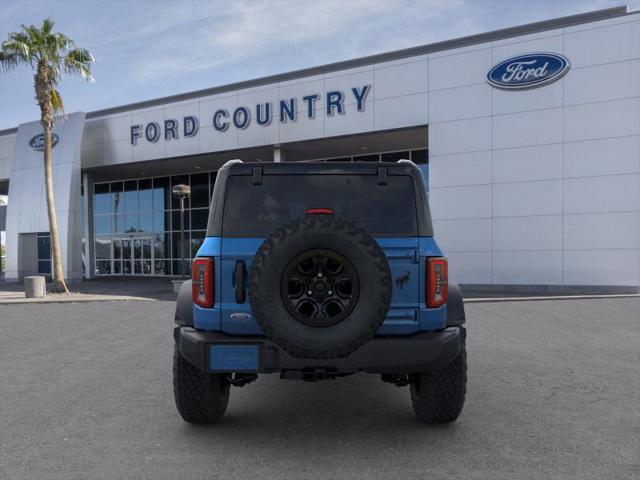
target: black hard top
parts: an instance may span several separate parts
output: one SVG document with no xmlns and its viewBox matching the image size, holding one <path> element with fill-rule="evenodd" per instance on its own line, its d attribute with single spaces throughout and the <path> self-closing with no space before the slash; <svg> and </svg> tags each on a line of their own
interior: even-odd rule
<svg viewBox="0 0 640 480">
<path fill-rule="evenodd" d="M 396 162 L 280 162 L 243 162 L 239 160 L 231 160 L 223 165 L 219 171 L 218 175 L 222 174 L 225 169 L 231 174 L 252 174 L 254 168 L 261 168 L 264 174 L 368 174 L 377 174 L 378 168 L 387 168 L 390 174 L 392 172 L 411 176 L 414 172 L 421 176 L 418 166 L 407 160 Z"/>
<path fill-rule="evenodd" d="M 406 175 L 412 177 L 415 190 L 416 207 L 418 214 L 418 230 L 420 236 L 433 236 L 431 217 L 428 204 L 428 199 L 421 170 L 412 162 L 404 160 L 397 162 L 297 162 L 243 162 L 239 160 L 233 160 L 228 162 L 218 171 L 214 188 L 208 222 L 207 236 L 221 236 L 223 214 L 227 179 L 233 175 L 243 175 L 252 176 L 256 185 L 260 184 L 262 175 L 377 175 L 382 183 L 386 175 Z"/>
</svg>

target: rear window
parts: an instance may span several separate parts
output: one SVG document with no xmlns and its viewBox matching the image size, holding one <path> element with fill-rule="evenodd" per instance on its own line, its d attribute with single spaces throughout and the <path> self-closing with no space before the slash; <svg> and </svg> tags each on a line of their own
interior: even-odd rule
<svg viewBox="0 0 640 480">
<path fill-rule="evenodd" d="M 279 226 L 297 218 L 305 216 L 305 210 L 312 208 L 328 208 L 334 210 L 336 216 L 355 221 L 370 233 L 377 236 L 416 236 L 418 230 L 414 187 L 412 177 L 403 175 L 390 175 L 386 185 L 378 184 L 377 175 L 264 175 L 262 185 L 254 185 L 251 176 L 242 175 L 230 176 L 227 183 L 223 219 L 223 234 L 229 236 L 267 236 Z"/>
</svg>

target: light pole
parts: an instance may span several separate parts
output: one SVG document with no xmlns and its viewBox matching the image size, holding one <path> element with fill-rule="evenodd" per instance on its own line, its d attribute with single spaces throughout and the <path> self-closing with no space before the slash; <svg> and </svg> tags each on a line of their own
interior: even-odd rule
<svg viewBox="0 0 640 480">
<path fill-rule="evenodd" d="M 184 245 L 185 241 L 184 220 L 184 203 L 186 199 L 190 196 L 190 188 L 188 185 L 180 184 L 173 186 L 172 191 L 173 195 L 180 200 L 180 232 L 181 230 L 180 239 L 180 253 L 181 259 L 179 273 L 180 276 L 184 277 L 185 251 Z"/>
</svg>

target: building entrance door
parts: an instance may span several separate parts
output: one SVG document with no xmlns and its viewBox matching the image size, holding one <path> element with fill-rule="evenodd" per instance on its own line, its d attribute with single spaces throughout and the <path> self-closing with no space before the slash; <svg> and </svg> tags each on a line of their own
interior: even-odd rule
<svg viewBox="0 0 640 480">
<path fill-rule="evenodd" d="M 114 239 L 114 266 L 113 273 L 123 275 L 153 275 L 153 260 L 152 237 L 122 237 Z"/>
</svg>

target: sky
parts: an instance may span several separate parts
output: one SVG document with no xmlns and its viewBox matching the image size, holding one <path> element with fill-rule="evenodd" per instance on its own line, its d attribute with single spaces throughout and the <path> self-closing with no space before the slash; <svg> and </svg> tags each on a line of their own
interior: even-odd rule
<svg viewBox="0 0 640 480">
<path fill-rule="evenodd" d="M 1 0 L 0 5 L 0 40 L 6 40 L 8 33 L 19 29 L 21 24 L 36 24 L 49 15 L 55 22 L 57 30 L 73 38 L 77 45 L 91 51 L 96 59 L 93 71 L 95 82 L 88 83 L 78 77 L 66 77 L 60 86 L 66 112 L 91 111 L 290 71 L 489 31 L 507 27 L 625 4 L 624 0 L 268 0 L 247 1 L 199 0 L 194 1 L 166 0 L 145 1 L 125 0 L 51 0 L 47 1 Z M 33 91 L 33 74 L 29 68 L 23 67 L 13 72 L 0 72 L 0 130 L 40 118 Z M 629 5 L 632 10 L 640 8 L 640 0 L 630 0 Z"/>
</svg>

